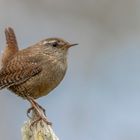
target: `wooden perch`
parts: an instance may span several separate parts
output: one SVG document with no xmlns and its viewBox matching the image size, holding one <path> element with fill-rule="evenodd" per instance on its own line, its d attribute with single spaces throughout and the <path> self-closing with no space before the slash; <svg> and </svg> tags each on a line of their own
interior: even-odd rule
<svg viewBox="0 0 140 140">
<path fill-rule="evenodd" d="M 37 117 L 38 117 L 34 109 L 32 112 L 32 117 L 26 122 L 24 124 L 21 129 L 22 133 L 22 140 L 59 140 L 59 139 L 55 134 L 53 130 L 51 125 L 47 125 L 45 121 L 41 120 L 37 122 L 32 126 L 31 125 L 33 121 L 34 123 L 34 119 L 35 121 Z"/>
</svg>

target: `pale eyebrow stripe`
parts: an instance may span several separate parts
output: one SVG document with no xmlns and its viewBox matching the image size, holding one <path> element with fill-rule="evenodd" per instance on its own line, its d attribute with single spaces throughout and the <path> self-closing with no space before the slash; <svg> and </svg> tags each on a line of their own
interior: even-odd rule
<svg viewBox="0 0 140 140">
<path fill-rule="evenodd" d="M 56 42 L 56 40 L 51 40 L 47 43 L 52 43 Z"/>
<path fill-rule="evenodd" d="M 42 44 L 45 45 L 51 43 L 55 43 L 56 41 L 57 40 L 53 40 L 47 41 L 45 39 L 45 42 L 44 40 Z"/>
<path fill-rule="evenodd" d="M 44 45 L 48 43 L 47 41 L 43 41 L 42 45 L 43 44 Z"/>
</svg>

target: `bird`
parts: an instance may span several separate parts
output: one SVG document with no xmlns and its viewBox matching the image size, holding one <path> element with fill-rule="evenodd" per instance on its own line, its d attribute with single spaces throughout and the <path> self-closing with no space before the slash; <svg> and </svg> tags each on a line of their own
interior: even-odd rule
<svg viewBox="0 0 140 140">
<path fill-rule="evenodd" d="M 63 79 L 66 73 L 68 65 L 67 62 L 67 57 L 69 48 L 73 46 L 78 45 L 77 43 L 73 44 L 68 42 L 63 39 L 54 37 L 52 38 L 47 38 L 40 41 L 24 49 L 19 49 L 15 33 L 13 28 L 9 27 L 5 29 L 6 46 L 2 55 L 2 62 L 0 72 L 0 90 L 4 88 L 6 88 L 22 98 L 28 100 L 31 104 L 31 109 L 30 107 L 27 111 L 27 115 L 32 109 L 35 109 L 39 117 L 38 120 L 43 120 L 49 124 L 50 124 L 46 117 L 45 113 L 41 113 L 43 112 L 41 110 L 45 111 L 43 107 L 37 103 L 36 99 L 40 98 L 40 97 L 48 95 L 51 91 L 57 87 Z"/>
</svg>

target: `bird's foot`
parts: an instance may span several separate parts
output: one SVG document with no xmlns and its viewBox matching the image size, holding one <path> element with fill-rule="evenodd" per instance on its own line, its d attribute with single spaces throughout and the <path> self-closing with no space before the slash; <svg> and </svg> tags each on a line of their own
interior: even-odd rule
<svg viewBox="0 0 140 140">
<path fill-rule="evenodd" d="M 41 117 L 38 118 L 32 122 L 31 121 L 30 128 L 36 124 L 40 121 L 42 120 L 48 125 L 52 126 L 52 123 L 48 121 L 46 117 L 39 116 Z"/>
<path fill-rule="evenodd" d="M 31 103 L 32 107 L 27 110 L 27 116 L 31 119 L 33 119 L 33 123 L 32 121 L 30 127 L 32 127 L 35 123 L 36 125 L 38 121 L 39 122 L 41 120 L 42 120 L 48 125 L 52 125 L 52 123 L 48 121 L 48 120 L 46 116 L 45 109 L 41 106 L 31 97 L 27 97 L 28 101 Z M 32 114 L 32 117 L 28 114 L 32 111 L 34 111 L 34 114 Z"/>
</svg>

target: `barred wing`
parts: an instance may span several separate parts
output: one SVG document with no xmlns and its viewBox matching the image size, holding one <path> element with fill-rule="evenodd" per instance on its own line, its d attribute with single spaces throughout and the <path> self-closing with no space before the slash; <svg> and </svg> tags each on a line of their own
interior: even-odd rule
<svg viewBox="0 0 140 140">
<path fill-rule="evenodd" d="M 0 72 L 0 89 L 7 87 L 9 87 L 13 85 L 17 85 L 22 83 L 34 76 L 41 72 L 42 70 L 41 66 L 40 66 L 35 62 L 30 61 L 30 59 L 26 60 L 25 59 L 24 57 L 18 58 L 19 57 L 15 58 L 8 62 L 8 64 L 1 69 Z M 33 59 L 33 58 L 31 59 L 32 61 Z"/>
</svg>

